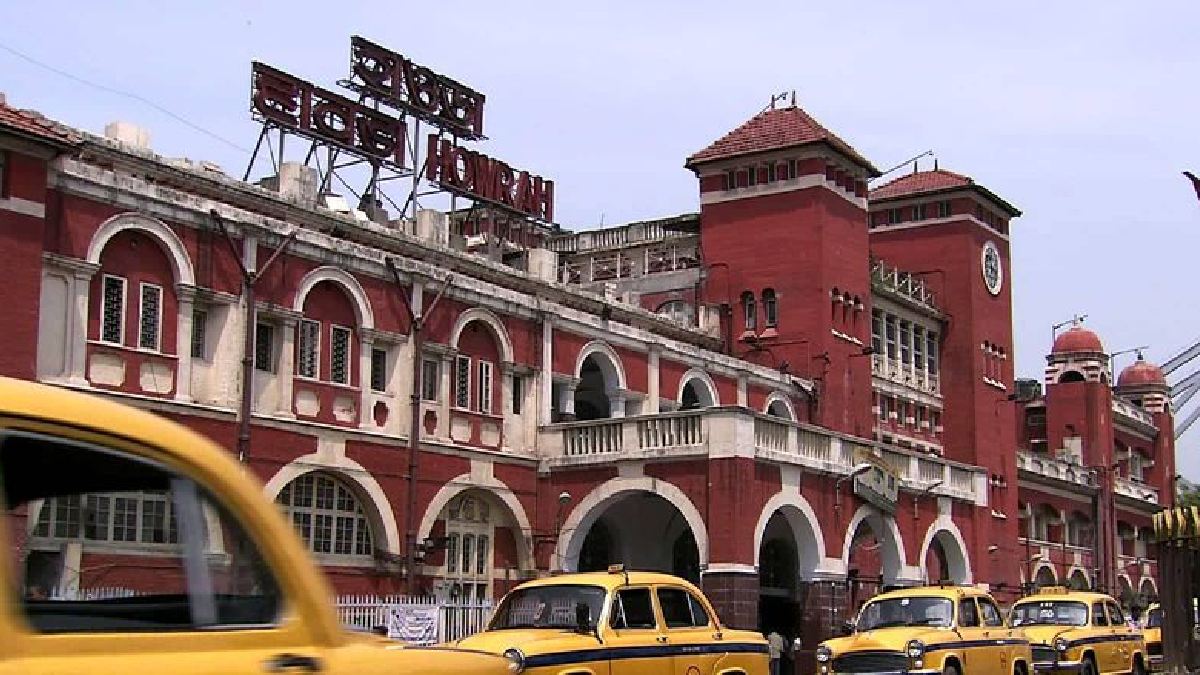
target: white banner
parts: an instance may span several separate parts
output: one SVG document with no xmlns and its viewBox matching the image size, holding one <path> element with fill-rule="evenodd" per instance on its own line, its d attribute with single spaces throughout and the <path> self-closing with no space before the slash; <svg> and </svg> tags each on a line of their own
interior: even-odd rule
<svg viewBox="0 0 1200 675">
<path fill-rule="evenodd" d="M 429 645 L 437 643 L 439 610 L 438 605 L 398 604 L 391 604 L 386 606 L 387 618 L 387 636 L 392 639 L 399 640 L 412 645 Z"/>
</svg>

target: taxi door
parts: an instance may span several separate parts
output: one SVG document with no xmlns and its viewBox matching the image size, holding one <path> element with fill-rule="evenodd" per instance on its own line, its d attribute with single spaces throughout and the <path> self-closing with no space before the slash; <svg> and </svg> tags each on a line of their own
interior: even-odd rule
<svg viewBox="0 0 1200 675">
<path fill-rule="evenodd" d="M 1115 602 L 1106 601 L 1110 623 L 1110 628 L 1113 634 L 1116 648 L 1116 655 L 1115 670 L 1122 671 L 1132 671 L 1133 665 L 1133 655 L 1138 646 L 1138 631 L 1128 625 L 1121 609 Z"/>
<path fill-rule="evenodd" d="M 960 649 L 963 661 L 963 671 L 972 675 L 1007 675 L 998 668 L 998 655 L 993 653 L 994 645 L 988 645 L 988 636 L 991 630 L 983 626 L 975 599 L 969 596 L 960 598 L 958 604 L 958 633 L 963 643 Z"/>
<path fill-rule="evenodd" d="M 674 675 L 710 675 L 723 654 L 716 628 L 708 612 L 700 601 L 682 587 L 660 586 L 655 590 L 665 629 L 666 643 L 670 650 Z"/>
<path fill-rule="evenodd" d="M 621 587 L 614 595 L 610 616 L 610 636 L 605 644 L 609 653 L 611 675 L 660 675 L 671 672 L 673 665 L 668 647 L 668 638 L 660 626 L 654 606 L 651 587 Z"/>
<path fill-rule="evenodd" d="M 986 649 L 987 657 L 990 663 L 998 663 L 998 673 L 1006 674 L 1012 672 L 1012 665 L 1015 646 L 1012 642 L 1013 638 L 1013 630 L 1006 625 L 998 608 L 990 598 L 979 596 L 977 601 L 984 630 L 983 638 L 992 642 Z"/>
<path fill-rule="evenodd" d="M 0 532 L 8 558 L 0 566 L 0 635 L 0 675 L 123 675 L 141 673 L 256 675 L 265 672 L 346 672 L 330 666 L 328 655 L 319 650 L 295 606 L 288 607 L 287 575 L 274 573 L 248 527 L 182 471 L 157 462 L 150 451 L 116 439 L 81 438 L 76 431 L 45 427 L 36 434 L 0 429 L 0 485 L 22 485 L 22 492 L 4 496 L 14 504 L 0 520 Z M 35 551 L 60 555 L 57 565 L 47 571 Z"/>
<path fill-rule="evenodd" d="M 1119 665 L 1121 661 L 1118 650 L 1118 644 L 1103 601 L 1097 601 L 1092 604 L 1092 635 L 1097 639 L 1091 646 L 1100 673 L 1112 673 L 1123 669 Z"/>
</svg>

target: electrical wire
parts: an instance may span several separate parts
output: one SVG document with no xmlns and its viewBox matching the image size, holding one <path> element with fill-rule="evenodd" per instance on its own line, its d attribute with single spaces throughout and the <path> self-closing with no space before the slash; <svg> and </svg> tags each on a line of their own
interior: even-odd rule
<svg viewBox="0 0 1200 675">
<path fill-rule="evenodd" d="M 235 143 L 190 121 L 166 108 L 140 95 L 111 87 L 85 79 L 38 60 L 1 42 L 0 48 L 29 63 L 81 84 L 112 94 L 131 99 L 146 105 L 194 130 L 223 143 L 247 155 L 252 154 L 250 150 Z"/>
</svg>

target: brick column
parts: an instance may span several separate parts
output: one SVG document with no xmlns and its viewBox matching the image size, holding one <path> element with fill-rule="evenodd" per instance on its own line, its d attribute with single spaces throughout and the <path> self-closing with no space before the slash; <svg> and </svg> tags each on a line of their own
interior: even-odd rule
<svg viewBox="0 0 1200 675">
<path fill-rule="evenodd" d="M 723 625 L 730 628 L 752 630 L 757 630 L 759 621 L 759 595 L 760 585 L 758 575 L 752 566 L 728 564 L 712 565 L 702 573 L 702 590 L 713 605 Z"/>
<path fill-rule="evenodd" d="M 842 624 L 854 618 L 850 615 L 855 608 L 848 607 L 849 598 L 848 587 L 844 580 L 812 580 L 800 582 L 797 588 L 797 598 L 799 602 L 797 621 L 799 648 L 795 655 L 797 672 L 816 672 L 814 653 L 816 646 L 821 642 L 837 635 Z"/>
</svg>

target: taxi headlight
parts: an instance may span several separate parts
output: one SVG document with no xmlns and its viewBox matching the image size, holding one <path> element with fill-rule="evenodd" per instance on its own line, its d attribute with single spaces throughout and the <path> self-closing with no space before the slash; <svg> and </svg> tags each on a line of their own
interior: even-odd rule
<svg viewBox="0 0 1200 675">
<path fill-rule="evenodd" d="M 910 659 L 919 659 L 924 655 L 926 645 L 920 640 L 914 639 L 908 642 L 906 648 L 906 653 Z"/>
<path fill-rule="evenodd" d="M 828 663 L 832 657 L 832 653 L 829 647 L 824 644 L 820 644 L 815 651 L 815 658 L 820 663 Z"/>
<path fill-rule="evenodd" d="M 525 668 L 525 655 L 518 649 L 512 648 L 505 651 L 503 655 L 509 662 L 509 671 L 515 675 L 520 674 Z"/>
<path fill-rule="evenodd" d="M 1068 641 L 1064 638 L 1059 637 L 1054 642 L 1054 646 L 1056 650 L 1061 653 L 1065 653 L 1068 649 L 1069 645 Z"/>
</svg>

